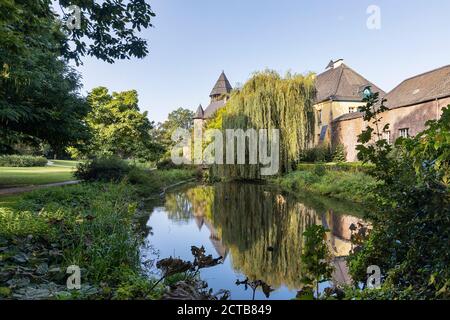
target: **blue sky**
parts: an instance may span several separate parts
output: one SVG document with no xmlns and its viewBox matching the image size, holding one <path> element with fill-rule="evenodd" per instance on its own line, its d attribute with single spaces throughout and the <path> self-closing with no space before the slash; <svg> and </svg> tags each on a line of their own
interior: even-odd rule
<svg viewBox="0 0 450 320">
<path fill-rule="evenodd" d="M 224 69 L 233 87 L 237 83 L 244 83 L 254 71 L 270 68 L 283 73 L 290 71 L 300 73 L 311 71 L 323 72 L 330 59 L 344 58 L 347 64 L 368 79 L 387 91 L 406 78 L 450 63 L 450 0 L 384 0 L 226 0 L 151 0 L 151 4 L 156 16 L 153 21 L 154 27 L 143 32 L 142 36 L 149 40 L 150 54 L 144 59 L 117 62 L 113 65 L 90 58 L 85 58 L 83 66 L 77 69 L 82 73 L 84 86 L 83 93 L 97 86 L 105 86 L 114 91 L 135 89 L 139 92 L 141 110 L 148 110 L 150 119 L 157 122 L 165 120 L 169 112 L 179 107 L 195 110 L 200 102 L 205 108 L 209 101 L 208 95 L 220 73 Z M 381 10 L 381 30 L 369 30 L 365 24 L 369 16 L 366 12 L 369 5 L 378 5 Z"/>
</svg>

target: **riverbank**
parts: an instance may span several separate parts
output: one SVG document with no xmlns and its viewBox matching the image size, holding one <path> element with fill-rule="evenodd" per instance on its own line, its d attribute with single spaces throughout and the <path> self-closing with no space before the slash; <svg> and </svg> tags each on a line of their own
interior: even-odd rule
<svg viewBox="0 0 450 320">
<path fill-rule="evenodd" d="M 301 164 L 297 170 L 281 177 L 275 178 L 270 180 L 271 183 L 279 186 L 287 191 L 295 193 L 304 192 L 362 204 L 369 202 L 373 199 L 373 194 L 371 191 L 377 184 L 376 180 L 366 173 L 368 168 L 364 166 L 356 164 Z"/>
<path fill-rule="evenodd" d="M 172 184 L 193 178 L 195 172 L 188 170 L 169 170 L 163 171 L 140 172 L 136 177 L 129 176 L 120 183 L 84 183 L 76 185 L 37 190 L 9 199 L 14 201 L 0 201 L 0 298 L 13 299 L 155 299 L 161 296 L 164 283 L 152 290 L 154 281 L 147 277 L 140 255 L 140 249 L 144 242 L 145 235 L 138 225 L 136 217 L 143 215 L 145 210 L 142 204 L 142 197 L 150 192 L 157 194 Z M 66 270 L 69 265 L 79 266 L 81 270 L 81 290 L 68 290 L 66 286 L 67 275 Z"/>
</svg>

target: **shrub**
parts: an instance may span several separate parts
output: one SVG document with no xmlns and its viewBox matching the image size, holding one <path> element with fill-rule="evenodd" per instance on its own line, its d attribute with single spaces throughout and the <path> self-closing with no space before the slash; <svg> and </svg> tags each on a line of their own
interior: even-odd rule
<svg viewBox="0 0 450 320">
<path fill-rule="evenodd" d="M 20 155 L 8 155 L 4 156 L 0 156 L 0 167 L 42 167 L 46 165 L 47 163 L 47 159 L 43 157 L 30 156 Z"/>
<path fill-rule="evenodd" d="M 341 163 L 346 162 L 346 155 L 345 148 L 341 143 L 334 148 L 332 156 L 332 161 L 337 163 Z"/>
<path fill-rule="evenodd" d="M 174 164 L 172 160 L 169 158 L 167 158 L 160 161 L 156 164 L 157 169 L 160 170 L 164 170 L 179 169 L 183 169 L 187 167 L 184 165 L 178 165 Z"/>
<path fill-rule="evenodd" d="M 77 169 L 74 175 L 78 179 L 86 181 L 118 181 L 122 179 L 131 171 L 132 167 L 126 162 L 117 158 L 98 158 L 82 163 L 78 164 Z"/>
<path fill-rule="evenodd" d="M 321 177 L 325 175 L 326 173 L 326 169 L 324 165 L 317 165 L 315 166 L 314 167 L 314 172 L 317 176 Z"/>
<path fill-rule="evenodd" d="M 355 282 L 365 282 L 367 266 L 378 265 L 385 276 L 381 291 L 385 296 L 370 297 L 381 299 L 450 299 L 449 239 L 450 235 L 449 219 L 450 215 L 450 152 L 450 142 L 448 138 L 450 130 L 450 106 L 444 109 L 440 120 L 427 122 L 427 129 L 413 138 L 401 139 L 396 140 L 397 157 L 391 157 L 392 146 L 382 139 L 378 139 L 376 131 L 369 127 L 359 135 L 358 157 L 365 161 L 370 161 L 375 165 L 370 175 L 383 183 L 375 190 L 377 213 L 371 215 L 373 228 L 367 240 L 360 246 L 354 247 L 353 253 L 349 258 L 349 267 L 352 278 Z M 365 121 L 376 124 L 381 122 L 382 114 L 386 109 L 383 99 L 380 104 L 376 93 L 364 107 Z M 374 138 L 376 143 L 367 145 Z"/>
<path fill-rule="evenodd" d="M 333 154 L 331 148 L 327 145 L 323 144 L 304 151 L 300 158 L 302 162 L 329 162 L 333 159 Z"/>
</svg>

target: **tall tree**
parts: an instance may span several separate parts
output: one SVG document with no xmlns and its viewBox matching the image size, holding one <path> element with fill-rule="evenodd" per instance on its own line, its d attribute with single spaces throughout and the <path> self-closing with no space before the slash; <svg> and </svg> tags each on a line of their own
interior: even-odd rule
<svg viewBox="0 0 450 320">
<path fill-rule="evenodd" d="M 278 129 L 280 138 L 279 145 L 280 173 L 292 171 L 293 164 L 299 160 L 300 154 L 308 145 L 313 133 L 314 118 L 313 107 L 316 91 L 312 74 L 304 76 L 287 74 L 284 78 L 274 71 L 257 72 L 239 91 L 234 92 L 228 102 L 224 113 L 218 113 L 217 116 L 222 117 L 222 129 L 256 129 Z M 260 179 L 260 165 L 237 164 L 235 165 L 220 165 L 212 166 L 211 175 L 216 176 L 226 176 L 230 178 Z"/>
<path fill-rule="evenodd" d="M 191 130 L 193 126 L 193 122 L 194 112 L 188 109 L 182 108 L 181 107 L 169 113 L 167 120 L 162 123 L 159 123 L 155 133 L 157 139 L 161 143 L 165 150 L 165 152 L 169 152 L 174 143 L 171 138 L 174 131 L 178 128 L 184 129 Z"/>
<path fill-rule="evenodd" d="M 138 32 L 151 26 L 150 19 L 154 15 L 149 4 L 142 0 L 106 0 L 99 4 L 92 0 L 57 1 L 43 0 L 0 0 L 0 152 L 12 152 L 14 141 L 47 141 L 56 149 L 60 150 L 69 145 L 75 145 L 86 137 L 86 127 L 82 121 L 87 111 L 87 106 L 78 92 L 80 87 L 79 75 L 67 65 L 70 60 L 79 64 L 83 56 L 90 55 L 111 63 L 116 59 L 142 58 L 148 54 L 147 42 L 138 36 Z M 64 21 L 69 18 L 71 13 L 67 10 L 72 4 L 80 7 L 80 29 L 69 30 Z M 60 16 L 53 11 L 52 4 L 59 4 Z"/>
<path fill-rule="evenodd" d="M 114 155 L 123 158 L 139 158 L 148 160 L 152 160 L 158 148 L 151 136 L 151 131 L 153 128 L 153 124 L 147 117 L 147 112 L 141 113 L 138 106 L 138 93 L 134 90 L 109 94 L 108 89 L 104 87 L 99 87 L 92 90 L 88 96 L 88 101 L 92 109 L 88 115 L 86 121 L 92 131 L 93 137 L 90 150 L 90 155 Z"/>
</svg>

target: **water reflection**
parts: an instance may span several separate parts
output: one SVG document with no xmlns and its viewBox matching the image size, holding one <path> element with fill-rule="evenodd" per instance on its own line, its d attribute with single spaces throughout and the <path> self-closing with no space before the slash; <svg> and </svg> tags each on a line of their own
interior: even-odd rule
<svg viewBox="0 0 450 320">
<path fill-rule="evenodd" d="M 333 282 L 345 282 L 349 280 L 342 257 L 346 256 L 351 248 L 350 240 L 351 234 L 349 228 L 352 223 L 362 222 L 360 218 L 350 215 L 338 213 L 326 204 L 310 199 L 301 201 L 275 191 L 264 185 L 236 183 L 224 183 L 211 186 L 190 187 L 167 194 L 163 210 L 173 225 L 195 225 L 198 233 L 207 230 L 209 242 L 217 255 L 225 258 L 225 266 L 219 272 L 224 272 L 224 268 L 229 268 L 227 272 L 242 276 L 252 281 L 261 281 L 282 292 L 291 292 L 302 289 L 302 268 L 301 259 L 303 240 L 303 233 L 308 226 L 315 224 L 323 225 L 330 230 L 327 235 L 329 249 L 334 257 L 335 271 L 333 275 Z M 179 243 L 166 243 L 167 246 L 188 247 L 200 244 L 188 242 L 195 241 L 194 230 L 184 229 L 186 240 Z M 158 226 L 153 224 L 151 217 L 149 223 L 157 234 Z M 214 288 L 214 282 L 208 281 Z"/>
</svg>

